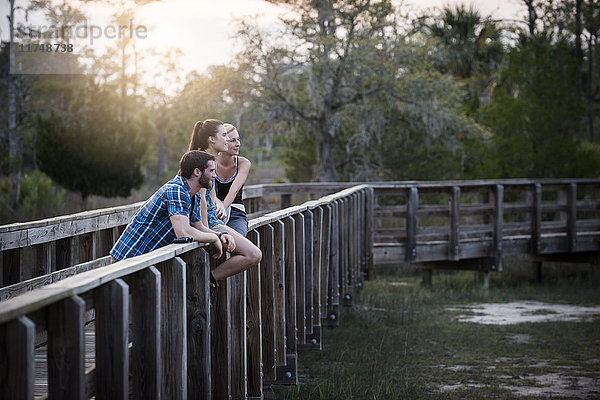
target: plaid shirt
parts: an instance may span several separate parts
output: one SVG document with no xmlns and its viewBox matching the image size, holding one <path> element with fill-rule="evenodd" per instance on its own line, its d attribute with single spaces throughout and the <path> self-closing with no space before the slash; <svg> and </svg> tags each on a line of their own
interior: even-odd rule
<svg viewBox="0 0 600 400">
<path fill-rule="evenodd" d="M 118 240 L 110 251 L 111 256 L 118 260 L 121 260 L 143 254 L 172 243 L 176 236 L 170 220 L 171 215 L 184 215 L 190 218 L 191 225 L 200 220 L 200 197 L 195 199 L 192 211 L 190 188 L 185 179 L 177 175 L 154 193 L 140 208 L 135 214 Z"/>
</svg>

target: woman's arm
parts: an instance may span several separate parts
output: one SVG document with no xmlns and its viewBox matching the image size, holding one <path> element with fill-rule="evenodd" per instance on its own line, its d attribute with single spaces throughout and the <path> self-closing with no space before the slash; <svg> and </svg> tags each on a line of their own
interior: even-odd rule
<svg viewBox="0 0 600 400">
<path fill-rule="evenodd" d="M 238 192 L 242 187 L 246 181 L 251 167 L 251 162 L 244 157 L 238 156 L 238 171 L 236 177 L 232 183 L 228 193 L 223 201 L 223 204 L 226 208 L 230 206 L 235 198 Z"/>
</svg>

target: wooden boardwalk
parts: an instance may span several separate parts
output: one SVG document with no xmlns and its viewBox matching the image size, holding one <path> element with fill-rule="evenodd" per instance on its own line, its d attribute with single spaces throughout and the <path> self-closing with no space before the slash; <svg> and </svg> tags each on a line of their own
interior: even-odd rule
<svg viewBox="0 0 600 400">
<path fill-rule="evenodd" d="M 298 351 L 322 348 L 322 328 L 339 324 L 339 307 L 350 304 L 366 279 L 373 279 L 373 263 L 410 264 L 429 274 L 436 268 L 471 269 L 486 275 L 491 271 L 501 271 L 504 255 L 516 254 L 538 263 L 551 260 L 585 261 L 597 266 L 600 252 L 600 179 L 580 180 L 526 180 L 336 184 L 262 185 L 246 188 L 246 202 L 251 213 L 249 237 L 264 253 L 260 265 L 227 280 L 209 300 L 208 270 L 215 265 L 201 243 L 171 245 L 135 259 L 111 264 L 106 254 L 139 204 L 0 227 L 0 389 L 0 398 L 147 398 L 262 399 L 264 384 L 296 384 Z M 267 207 L 288 207 L 268 213 Z"/>
</svg>

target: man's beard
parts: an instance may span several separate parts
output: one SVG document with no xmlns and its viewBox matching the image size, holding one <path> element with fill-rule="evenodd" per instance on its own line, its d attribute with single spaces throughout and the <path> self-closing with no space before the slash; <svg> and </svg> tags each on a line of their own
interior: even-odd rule
<svg viewBox="0 0 600 400">
<path fill-rule="evenodd" d="M 210 177 L 202 173 L 198 179 L 198 184 L 199 182 L 200 187 L 208 189 L 210 188 L 212 184 L 211 181 Z"/>
</svg>

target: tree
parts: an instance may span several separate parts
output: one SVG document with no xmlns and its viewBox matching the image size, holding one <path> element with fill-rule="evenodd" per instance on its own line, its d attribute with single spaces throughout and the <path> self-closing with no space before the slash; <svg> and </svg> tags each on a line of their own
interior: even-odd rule
<svg viewBox="0 0 600 400">
<path fill-rule="evenodd" d="M 37 149 L 40 169 L 63 187 L 80 193 L 84 200 L 90 193 L 109 197 L 128 196 L 132 189 L 139 187 L 143 181 L 141 163 L 145 150 L 145 142 L 139 138 L 139 128 L 131 122 L 123 123 L 113 117 L 119 113 L 113 104 L 118 104 L 113 93 L 100 89 L 91 82 L 86 91 L 86 97 L 80 98 L 79 111 L 74 117 L 65 117 L 55 114 L 38 118 L 39 134 Z"/>
<path fill-rule="evenodd" d="M 312 133 L 311 138 L 316 144 L 318 151 L 317 163 L 312 175 L 326 181 L 336 181 L 340 177 L 336 168 L 346 161 L 333 154 L 333 147 L 341 128 L 341 116 L 345 109 L 363 101 L 368 97 L 390 85 L 396 74 L 399 55 L 396 48 L 398 35 L 394 19 L 394 11 L 390 0 L 304 0 L 282 1 L 272 0 L 273 3 L 288 5 L 294 15 L 282 21 L 285 31 L 280 42 L 269 41 L 263 34 L 247 24 L 243 24 L 238 34 L 244 39 L 246 46 L 241 58 L 245 60 L 251 77 L 257 77 L 262 100 L 273 113 L 273 117 L 283 119 L 294 125 L 301 123 Z"/>
</svg>

